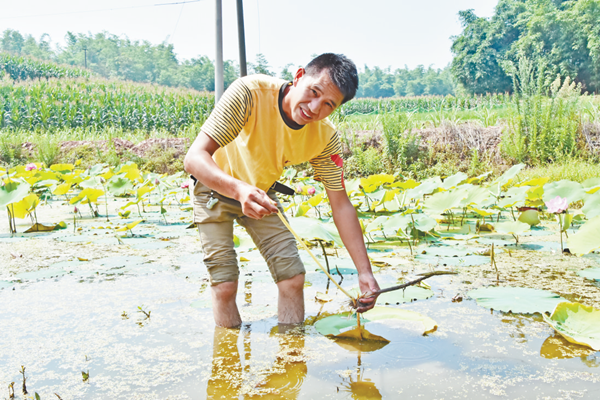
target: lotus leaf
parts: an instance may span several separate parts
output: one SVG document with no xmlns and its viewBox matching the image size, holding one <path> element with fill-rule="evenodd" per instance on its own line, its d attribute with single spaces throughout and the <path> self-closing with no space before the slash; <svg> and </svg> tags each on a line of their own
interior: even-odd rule
<svg viewBox="0 0 600 400">
<path fill-rule="evenodd" d="M 57 172 L 69 172 L 73 170 L 75 166 L 72 164 L 54 164 L 50 166 L 50 169 Z"/>
<path fill-rule="evenodd" d="M 531 179 L 520 184 L 517 186 L 530 186 L 535 187 L 542 186 L 542 187 L 551 179 L 548 177 L 539 177 L 541 178 L 537 178 Z"/>
<path fill-rule="evenodd" d="M 441 179 L 438 177 L 434 177 L 425 180 L 418 186 L 412 189 L 406 190 L 406 199 L 419 199 L 426 195 L 433 193 L 437 189 L 442 185 Z"/>
<path fill-rule="evenodd" d="M 63 183 L 59 185 L 52 191 L 53 194 L 58 195 L 65 195 L 70 190 L 71 186 L 71 184 L 69 183 Z"/>
<path fill-rule="evenodd" d="M 538 225 L 541 221 L 539 219 L 539 214 L 537 210 L 526 210 L 521 213 L 518 219 L 518 221 L 528 224 L 530 226 Z"/>
<path fill-rule="evenodd" d="M 593 188 L 600 186 L 600 177 L 593 177 L 595 178 L 590 178 L 582 182 L 582 186 L 586 191 Z"/>
<path fill-rule="evenodd" d="M 101 187 L 102 183 L 99 176 L 92 176 L 88 178 L 79 183 L 80 188 L 90 188 Z"/>
<path fill-rule="evenodd" d="M 380 216 L 376 218 L 365 227 L 365 232 L 368 232 L 367 233 L 379 230 L 382 230 L 382 226 L 388 221 L 389 217 L 385 216 Z"/>
<path fill-rule="evenodd" d="M 567 180 L 561 180 L 561 181 L 549 183 L 544 186 L 543 202 L 547 203 L 552 200 L 558 196 L 562 198 L 566 198 L 569 204 L 583 199 L 585 195 L 585 191 L 580 183 Z"/>
<path fill-rule="evenodd" d="M 460 204 L 461 200 L 467 197 L 468 193 L 466 190 L 459 188 L 451 191 L 441 192 L 437 193 L 433 195 L 425 201 L 424 209 L 430 214 L 440 214 L 449 209 L 457 207 Z"/>
<path fill-rule="evenodd" d="M 508 221 L 494 224 L 494 227 L 497 232 L 503 234 L 510 234 L 517 235 L 525 232 L 530 229 L 530 225 L 527 223 L 519 221 Z"/>
<path fill-rule="evenodd" d="M 114 230 L 117 232 L 122 232 L 133 229 L 136 226 L 145 220 L 141 219 L 129 223 L 122 227 Z"/>
<path fill-rule="evenodd" d="M 27 230 L 26 229 L 25 233 L 38 232 L 45 232 L 57 230 L 66 228 L 66 224 L 65 223 L 61 221 L 60 223 L 56 224 L 49 224 L 36 223 L 31 227 Z"/>
<path fill-rule="evenodd" d="M 372 321 L 393 320 L 398 320 L 416 322 L 422 323 L 423 327 L 423 334 L 434 331 L 437 327 L 436 322 L 430 318 L 416 312 L 401 309 L 385 307 L 375 307 L 361 315 L 361 324 L 366 324 Z M 343 313 L 324 318 L 316 322 L 314 326 L 317 331 L 323 335 L 334 337 L 343 337 L 343 333 L 355 327 L 357 323 L 356 318 L 350 313 Z"/>
<path fill-rule="evenodd" d="M 414 228 L 422 232 L 430 232 L 438 225 L 437 220 L 428 216 L 424 214 L 418 214 L 414 216 Z"/>
<path fill-rule="evenodd" d="M 402 232 L 401 236 L 406 236 L 405 231 L 412 222 L 412 218 L 408 215 L 395 215 L 388 218 L 387 221 L 383 222 L 383 232 L 389 232 L 394 234 L 398 234 L 398 232 Z"/>
<path fill-rule="evenodd" d="M 467 295 L 476 300 L 479 305 L 491 309 L 505 312 L 522 313 L 537 313 L 552 312 L 559 303 L 566 300 L 554 293 L 548 291 L 536 289 L 516 287 L 487 287 L 472 290 Z"/>
<path fill-rule="evenodd" d="M 472 184 L 478 184 L 480 183 L 492 173 L 492 171 L 489 171 L 476 177 L 474 177 L 467 179 L 467 183 Z"/>
<path fill-rule="evenodd" d="M 447 190 L 449 190 L 457 186 L 468 179 L 468 175 L 462 172 L 459 172 L 455 174 L 444 179 L 441 187 L 442 187 Z"/>
<path fill-rule="evenodd" d="M 289 221 L 291 227 L 300 237 L 306 240 L 322 240 L 328 242 L 333 242 L 340 246 L 344 246 L 338 234 L 332 232 L 320 221 L 304 217 L 299 217 L 297 218 L 290 218 Z"/>
<path fill-rule="evenodd" d="M 416 300 L 422 300 L 427 299 L 433 296 L 434 294 L 432 290 L 416 286 L 409 286 L 407 288 L 390 292 L 384 293 L 378 296 L 377 303 L 382 304 L 396 304 L 410 302 Z"/>
<path fill-rule="evenodd" d="M 92 203 L 97 203 L 98 198 L 104 194 L 104 191 L 100 189 L 86 188 L 81 191 L 78 196 L 74 197 L 70 200 L 70 204 L 74 204 L 79 203 L 83 204 Z"/>
<path fill-rule="evenodd" d="M 318 205 L 323 201 L 324 195 L 325 194 L 321 193 L 311 197 L 308 201 L 308 202 L 312 207 L 316 207 Z"/>
<path fill-rule="evenodd" d="M 596 351 L 600 350 L 600 310 L 578 303 L 563 302 L 557 305 L 550 317 L 542 314 L 545 321 L 555 329 L 555 331 L 561 335 L 570 342 L 573 343 L 590 347 Z"/>
<path fill-rule="evenodd" d="M 390 185 L 390 187 L 397 188 L 402 190 L 406 190 L 415 188 L 421 184 L 411 179 L 404 182 L 396 182 Z"/>
<path fill-rule="evenodd" d="M 511 167 L 511 168 L 504 172 L 505 173 L 494 181 L 492 183 L 490 186 L 495 186 L 497 185 L 501 187 L 506 185 L 510 183 L 513 179 L 525 166 L 525 164 L 518 164 Z"/>
<path fill-rule="evenodd" d="M 299 205 L 296 212 L 295 217 L 302 217 L 311 209 L 310 205 L 306 202 L 303 202 L 303 203 Z"/>
<path fill-rule="evenodd" d="M 584 270 L 578 271 L 577 274 L 587 279 L 593 280 L 600 281 L 600 268 L 596 267 L 597 268 L 588 268 Z"/>
<path fill-rule="evenodd" d="M 2 186 L 0 186 L 0 207 L 4 208 L 3 207 L 20 201 L 28 195 L 31 186 L 25 182 L 11 181 L 6 183 Z"/>
<path fill-rule="evenodd" d="M 590 219 L 600 215 L 600 192 L 596 192 L 590 196 L 588 196 L 583 207 L 582 206 L 582 211 L 588 219 Z"/>
<path fill-rule="evenodd" d="M 600 248 L 600 215 L 589 220 L 579 229 L 577 233 L 569 237 L 568 240 L 569 249 L 571 253 L 580 255 L 589 253 Z"/>
<path fill-rule="evenodd" d="M 488 189 L 483 187 L 477 186 L 468 187 L 467 185 L 463 185 L 460 187 L 468 190 L 467 195 L 460 203 L 460 207 L 465 207 L 474 204 L 480 205 L 482 202 L 490 197 L 490 193 Z"/>
<path fill-rule="evenodd" d="M 133 181 L 138 180 L 141 178 L 141 174 L 138 168 L 137 164 L 132 163 L 128 163 L 126 164 L 122 164 L 120 168 L 119 169 L 118 174 L 125 174 L 125 177 Z"/>
<path fill-rule="evenodd" d="M 35 194 L 31 193 L 18 202 L 14 203 L 11 207 L 11 211 L 16 219 L 17 218 L 22 219 L 29 215 L 35 208 L 39 205 L 40 201 L 39 197 Z"/>
</svg>

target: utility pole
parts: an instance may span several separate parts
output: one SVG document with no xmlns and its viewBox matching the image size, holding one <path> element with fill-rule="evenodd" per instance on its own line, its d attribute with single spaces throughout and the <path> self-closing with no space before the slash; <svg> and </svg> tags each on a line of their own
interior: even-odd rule
<svg viewBox="0 0 600 400">
<path fill-rule="evenodd" d="M 223 93 L 224 89 L 224 79 L 223 56 L 223 40 L 222 17 L 222 0 L 216 0 L 216 44 L 215 77 L 215 103 L 219 100 Z"/>
<path fill-rule="evenodd" d="M 87 47 L 85 46 L 83 47 L 84 55 L 84 65 L 87 70 Z"/>
<path fill-rule="evenodd" d="M 243 5 L 243 0 L 237 0 L 237 15 L 238 31 L 239 53 L 240 75 L 242 77 L 247 75 L 247 63 L 246 59 L 245 38 L 244 24 Z"/>
</svg>

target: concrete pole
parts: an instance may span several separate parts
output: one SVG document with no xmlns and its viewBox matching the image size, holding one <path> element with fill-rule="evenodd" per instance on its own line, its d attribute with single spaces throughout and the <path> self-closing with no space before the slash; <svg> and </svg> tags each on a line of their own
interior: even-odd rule
<svg viewBox="0 0 600 400">
<path fill-rule="evenodd" d="M 216 0 L 216 49 L 215 72 L 215 103 L 219 100 L 223 93 L 224 89 L 224 78 L 223 55 L 223 40 L 222 17 L 222 0 Z"/>
<path fill-rule="evenodd" d="M 237 0 L 237 15 L 238 31 L 239 53 L 240 75 L 242 77 L 247 75 L 247 63 L 246 59 L 245 36 L 244 23 L 243 4 L 243 0 Z"/>
</svg>

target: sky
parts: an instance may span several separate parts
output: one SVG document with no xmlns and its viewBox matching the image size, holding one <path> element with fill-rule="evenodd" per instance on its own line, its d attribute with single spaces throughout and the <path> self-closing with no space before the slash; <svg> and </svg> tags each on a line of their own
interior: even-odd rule
<svg viewBox="0 0 600 400">
<path fill-rule="evenodd" d="M 293 67 L 306 65 L 312 55 L 327 52 L 342 53 L 352 59 L 362 71 L 364 66 L 396 69 L 407 66 L 411 69 L 419 65 L 443 68 L 452 61 L 451 37 L 462 31 L 458 15 L 459 10 L 473 9 L 479 17 L 491 17 L 498 0 L 308 0 L 298 1 L 276 0 L 243 0 L 244 12 L 247 60 L 253 62 L 257 53 L 263 53 L 275 72 L 291 62 Z M 172 44 L 179 61 L 204 55 L 215 58 L 215 0 L 0 0 L 0 33 L 9 28 L 38 38 L 45 33 L 49 35 L 54 45 L 63 45 L 66 32 L 93 34 L 104 31 L 134 40 Z M 222 0 L 223 13 L 224 59 L 238 60 L 238 38 L 235 0 Z"/>
</svg>

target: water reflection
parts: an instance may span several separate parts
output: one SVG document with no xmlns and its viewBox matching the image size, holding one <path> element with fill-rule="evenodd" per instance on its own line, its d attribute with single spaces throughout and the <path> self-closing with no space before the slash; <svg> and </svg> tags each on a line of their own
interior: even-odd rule
<svg viewBox="0 0 600 400">
<path fill-rule="evenodd" d="M 213 342 L 213 355 L 211 375 L 207 385 L 207 399 L 238 399 L 251 398 L 257 395 L 264 399 L 297 399 L 307 373 L 306 360 L 304 354 L 305 337 L 301 327 L 280 325 L 273 328 L 270 335 L 278 341 L 278 351 L 268 370 L 260 372 L 261 380 L 258 384 L 250 384 L 248 378 L 252 372 L 250 368 L 252 357 L 251 334 L 251 325 L 247 324 L 241 329 L 232 329 L 215 327 Z M 242 365 L 238 344 L 241 334 L 243 342 L 244 361 Z"/>
<path fill-rule="evenodd" d="M 361 367 L 361 356 L 359 351 L 356 370 L 356 379 L 352 378 L 354 374 L 347 376 L 342 376 L 342 391 L 349 393 L 352 399 L 359 400 L 371 400 L 382 399 L 382 396 L 375 384 L 369 379 L 364 377 L 364 368 Z"/>
<path fill-rule="evenodd" d="M 600 358 L 597 357 L 597 352 L 590 348 L 585 346 L 575 344 L 570 342 L 554 331 L 553 335 L 548 337 L 544 342 L 540 350 L 540 355 L 545 358 L 552 359 L 567 359 L 579 357 L 584 364 L 589 367 L 600 367 Z"/>
</svg>

